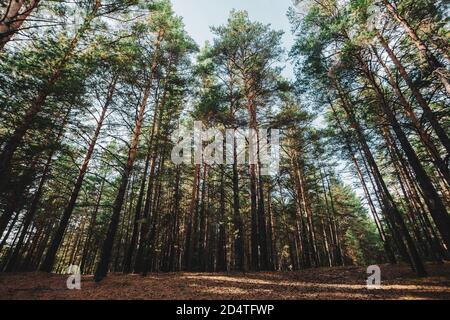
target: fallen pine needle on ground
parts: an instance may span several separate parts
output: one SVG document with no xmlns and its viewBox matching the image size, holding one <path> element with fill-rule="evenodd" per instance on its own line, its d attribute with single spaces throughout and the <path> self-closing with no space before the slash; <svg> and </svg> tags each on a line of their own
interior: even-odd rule
<svg viewBox="0 0 450 320">
<path fill-rule="evenodd" d="M 41 273 L 0 273 L 0 300 L 27 299 L 84 299 L 88 300 L 107 299 L 181 300 L 209 300 L 218 299 L 231 300 L 235 299 L 256 300 L 260 299 L 275 300 L 282 299 L 295 300 L 299 299 L 316 300 L 343 299 L 441 299 L 450 300 L 450 263 L 443 264 L 427 264 L 429 277 L 417 278 L 407 265 L 380 265 L 382 285 L 380 289 L 368 290 L 366 284 L 367 275 L 365 267 L 340 267 L 311 269 L 294 272 L 224 273 L 154 273 L 144 277 L 138 275 L 110 274 L 102 283 L 95 283 L 90 275 L 82 276 L 81 290 L 69 290 L 66 286 L 67 275 L 61 275 Z"/>
</svg>

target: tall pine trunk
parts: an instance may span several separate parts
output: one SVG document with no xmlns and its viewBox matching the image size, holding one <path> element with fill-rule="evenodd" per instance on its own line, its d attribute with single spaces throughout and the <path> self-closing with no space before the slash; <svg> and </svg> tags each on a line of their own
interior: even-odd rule
<svg viewBox="0 0 450 320">
<path fill-rule="evenodd" d="M 365 62 L 361 60 L 364 72 L 375 93 L 380 106 L 395 133 L 400 144 L 407 157 L 409 163 L 415 174 L 417 180 L 425 196 L 424 199 L 429 209 L 435 223 L 447 247 L 447 250 L 450 250 L 450 218 L 445 206 L 442 201 L 431 180 L 427 174 L 395 115 L 391 107 L 385 99 L 384 95 L 376 80 Z"/>
<path fill-rule="evenodd" d="M 57 252 L 61 244 L 63 237 L 71 216 L 73 212 L 81 189 L 98 139 L 106 116 L 107 111 L 112 101 L 117 81 L 117 77 L 114 77 L 108 89 L 108 93 L 99 118 L 97 121 L 97 126 L 93 136 L 91 139 L 89 146 L 76 180 L 70 198 L 61 218 L 59 225 L 48 249 L 43 263 L 40 268 L 41 271 L 47 272 L 51 272 L 54 266 Z"/>
<path fill-rule="evenodd" d="M 395 54 L 384 37 L 377 31 L 377 37 L 386 52 L 398 70 L 401 76 L 406 83 L 416 99 L 423 111 L 424 116 L 429 122 L 433 128 L 442 144 L 445 148 L 448 154 L 450 154 L 450 140 L 446 132 L 439 122 L 439 121 L 434 114 L 429 105 L 423 96 L 420 91 L 414 84 L 407 72 L 405 68 Z M 411 114 L 409 111 L 409 117 Z"/>
<path fill-rule="evenodd" d="M 448 94 L 450 95 L 450 81 L 446 75 L 446 69 L 442 64 L 430 50 L 424 41 L 421 40 L 417 33 L 403 16 L 401 16 L 392 3 L 387 0 L 383 0 L 383 2 L 389 12 L 395 20 L 397 20 L 404 29 L 418 50 L 421 57 L 423 59 L 427 62 L 430 67 L 432 71 L 437 73 L 445 88 Z"/>
<path fill-rule="evenodd" d="M 220 165 L 220 205 L 218 221 L 219 227 L 218 233 L 217 250 L 217 262 L 216 271 L 220 272 L 227 271 L 227 262 L 226 239 L 226 221 L 225 217 L 226 205 L 225 200 L 226 202 L 225 195 L 225 169 L 224 165 Z"/>
<path fill-rule="evenodd" d="M 386 214 L 390 216 L 391 218 L 393 230 L 393 235 L 398 238 L 396 242 L 399 247 L 400 251 L 404 256 L 407 251 L 408 255 L 407 258 L 411 263 L 418 276 L 425 276 L 426 274 L 423 264 L 418 254 L 417 250 L 404 221 L 383 178 L 364 136 L 361 128 L 357 121 L 353 112 L 339 85 L 333 74 L 331 78 L 343 104 L 344 109 L 351 124 L 356 133 L 369 165 L 373 171 L 377 185 L 382 194 L 382 201 Z"/>
<path fill-rule="evenodd" d="M 134 163 L 136 159 L 139 141 L 143 125 L 145 112 L 150 95 L 154 79 L 158 65 L 159 51 L 162 39 L 164 35 L 164 31 L 160 30 L 155 41 L 155 50 L 152 61 L 149 78 L 147 80 L 143 96 L 139 106 L 136 120 L 128 154 L 128 158 L 121 176 L 121 182 L 113 206 L 112 214 L 108 228 L 105 240 L 104 240 L 99 261 L 96 270 L 94 278 L 97 282 L 102 280 L 107 274 L 108 270 L 115 238 L 119 222 L 120 216 L 129 179 L 133 170 Z"/>
<path fill-rule="evenodd" d="M 55 63 L 56 67 L 52 72 L 42 89 L 32 101 L 23 118 L 11 136 L 6 141 L 3 149 L 0 154 L 0 194 L 2 194 L 8 185 L 10 178 L 11 165 L 15 153 L 21 144 L 23 139 L 32 126 L 37 116 L 41 111 L 48 97 L 52 92 L 55 85 L 61 77 L 63 70 L 75 53 L 75 49 L 81 38 L 90 27 L 91 23 L 96 16 L 97 12 L 101 5 L 100 0 L 96 0 L 93 9 L 85 19 L 83 24 L 72 39 L 67 48 L 63 56 Z"/>
</svg>

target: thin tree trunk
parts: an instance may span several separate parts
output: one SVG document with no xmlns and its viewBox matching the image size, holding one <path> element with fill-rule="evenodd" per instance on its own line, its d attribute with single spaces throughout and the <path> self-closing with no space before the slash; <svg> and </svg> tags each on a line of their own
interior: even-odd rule
<svg viewBox="0 0 450 320">
<path fill-rule="evenodd" d="M 274 218 L 272 204 L 272 186 L 269 186 L 267 190 L 267 205 L 268 221 L 267 225 L 268 235 L 268 247 L 269 261 L 270 265 L 269 266 L 269 270 L 277 270 L 278 262 L 276 243 L 275 218 Z"/>
<path fill-rule="evenodd" d="M 190 205 L 187 220 L 186 232 L 185 253 L 184 257 L 185 261 L 185 269 L 190 271 L 192 267 L 193 245 L 195 241 L 195 237 L 192 236 L 196 231 L 197 224 L 195 222 L 197 219 L 197 215 L 199 190 L 200 170 L 200 164 L 196 164 L 195 166 L 193 187 L 192 188 L 192 193 Z"/>
<path fill-rule="evenodd" d="M 81 167 L 76 180 L 70 197 L 67 205 L 64 211 L 57 229 L 46 255 L 46 256 L 40 270 L 46 272 L 51 272 L 53 268 L 57 252 L 62 240 L 71 216 L 75 208 L 76 203 L 86 175 L 93 153 L 105 119 L 107 111 L 112 101 L 117 81 L 117 77 L 114 77 L 110 86 L 109 85 L 108 93 L 99 118 L 97 122 L 97 126 L 89 145 Z"/>
<path fill-rule="evenodd" d="M 97 12 L 101 5 L 100 0 L 96 0 L 93 8 L 89 15 L 86 18 L 83 24 L 72 39 L 62 58 L 56 62 L 56 66 L 43 88 L 32 101 L 30 106 L 27 110 L 24 117 L 16 128 L 12 135 L 8 138 L 0 155 L 0 178 L 0 194 L 2 194 L 9 183 L 10 177 L 11 164 L 15 153 L 21 144 L 24 137 L 31 127 L 36 117 L 40 112 L 44 105 L 48 97 L 52 92 L 54 86 L 60 78 L 63 73 L 64 68 L 74 55 L 76 47 L 83 34 L 90 28 L 91 23 L 96 16 Z"/>
<path fill-rule="evenodd" d="M 388 55 L 398 70 L 401 76 L 406 83 L 416 99 L 422 109 L 424 113 L 424 117 L 428 120 L 442 144 L 445 148 L 448 154 L 450 154 L 450 140 L 446 132 L 439 122 L 439 121 L 435 116 L 429 105 L 425 99 L 422 95 L 420 91 L 414 84 L 408 74 L 405 68 L 395 54 L 384 37 L 377 31 L 377 37 Z M 414 113 L 407 109 L 409 117 L 412 117 Z M 421 138 L 428 142 L 427 137 L 421 134 Z"/>
<path fill-rule="evenodd" d="M 90 220 L 89 226 L 88 233 L 85 246 L 83 253 L 82 260 L 80 265 L 80 269 L 82 273 L 85 273 L 85 268 L 87 264 L 88 257 L 91 251 L 92 245 L 92 243 L 91 243 L 95 227 L 97 223 L 97 218 L 103 194 L 105 182 L 105 179 L 103 179 L 101 184 L 94 211 L 91 217 L 91 222 Z"/>
<path fill-rule="evenodd" d="M 140 221 L 141 217 L 141 213 L 144 196 L 145 188 L 146 184 L 149 165 L 151 154 L 150 149 L 149 149 L 146 160 L 139 193 L 137 202 L 135 210 L 134 222 L 133 223 L 132 237 L 129 244 L 127 251 L 126 249 L 124 264 L 124 273 L 130 273 L 133 269 L 132 265 L 133 255 L 136 248 L 138 242 Z"/>
<path fill-rule="evenodd" d="M 367 78 L 373 88 L 380 106 L 382 110 L 385 114 L 399 141 L 411 167 L 414 171 L 417 180 L 425 196 L 424 199 L 429 209 L 435 223 L 447 247 L 447 250 L 450 251 L 450 218 L 445 206 L 431 181 L 421 163 L 396 117 L 391 107 L 387 102 L 377 82 L 364 61 L 360 60 Z"/>
<path fill-rule="evenodd" d="M 356 157 L 356 154 L 353 149 L 350 138 L 344 128 L 335 109 L 331 103 L 330 103 L 332 111 L 337 122 L 339 128 L 345 139 L 345 143 L 348 150 L 350 156 L 354 165 L 364 191 L 365 196 L 368 202 L 368 204 L 375 222 L 381 239 L 383 243 L 385 251 L 390 263 L 395 264 L 397 262 L 391 245 L 387 238 L 384 230 L 380 220 L 378 216 L 377 211 L 373 202 L 363 174 L 360 166 Z"/>
<path fill-rule="evenodd" d="M 225 168 L 223 164 L 220 167 L 221 172 L 220 173 L 220 205 L 218 221 L 219 226 L 217 246 L 217 264 L 216 271 L 220 272 L 227 271 L 227 262 L 226 239 L 226 231 L 225 226 L 226 222 L 225 217 L 226 205 L 225 200 Z"/>
<path fill-rule="evenodd" d="M 103 244 L 99 263 L 98 263 L 94 278 L 97 282 L 102 280 L 107 274 L 111 257 L 112 250 L 119 222 L 121 212 L 124 200 L 124 197 L 137 155 L 138 145 L 144 120 L 144 117 L 147 104 L 152 89 L 153 79 L 156 74 L 158 64 L 159 52 L 159 48 L 165 31 L 160 30 L 156 39 L 155 52 L 154 54 L 149 77 L 147 80 L 142 100 L 139 106 L 139 109 L 132 137 L 126 165 L 122 174 L 121 181 L 113 207 L 113 211 L 105 240 Z"/>
<path fill-rule="evenodd" d="M 387 187 L 365 139 L 361 128 L 357 122 L 353 112 L 349 106 L 336 79 L 332 76 L 333 83 L 341 99 L 348 118 L 357 135 L 359 142 L 360 142 L 367 160 L 376 178 L 376 182 L 383 195 L 382 200 L 386 212 L 392 219 L 393 234 L 396 236 L 400 236 L 397 242 L 401 253 L 408 252 L 409 254 L 409 260 L 411 263 L 418 276 L 425 276 L 426 272 L 412 240 L 402 217 L 396 206 L 392 196 Z M 406 249 L 405 244 L 402 239 L 406 242 L 408 251 Z"/>
<path fill-rule="evenodd" d="M 235 267 L 237 270 L 244 271 L 245 267 L 245 253 L 244 232 L 244 228 L 240 211 L 239 186 L 239 176 L 237 160 L 238 160 L 237 152 L 237 148 L 236 129 L 233 138 L 233 160 L 234 158 L 233 167 L 232 183 L 233 195 L 233 211 L 234 237 L 234 249 Z"/>
<path fill-rule="evenodd" d="M 176 178 L 174 190 L 174 202 L 172 210 L 172 214 L 173 218 L 172 217 L 171 236 L 171 240 L 169 244 L 170 247 L 169 252 L 169 258 L 168 271 L 176 271 L 176 267 L 177 265 L 176 261 L 177 257 L 177 248 L 179 245 L 178 241 L 179 237 L 179 222 L 180 206 L 181 190 L 180 186 L 181 176 L 181 171 L 180 167 L 177 167 L 176 174 Z"/>
<path fill-rule="evenodd" d="M 382 0 L 388 10 L 395 20 L 397 20 L 404 29 L 414 44 L 417 48 L 422 59 L 423 59 L 428 63 L 432 70 L 432 71 L 437 73 L 445 88 L 448 94 L 450 95 L 450 82 L 446 74 L 448 72 L 445 68 L 434 55 L 429 49 L 427 45 L 423 42 L 409 23 L 404 17 L 400 15 L 394 6 L 387 0 Z"/>
</svg>

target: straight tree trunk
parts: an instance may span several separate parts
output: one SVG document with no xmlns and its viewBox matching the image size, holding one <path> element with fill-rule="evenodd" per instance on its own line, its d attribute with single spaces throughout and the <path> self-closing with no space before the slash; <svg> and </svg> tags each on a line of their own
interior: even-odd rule
<svg viewBox="0 0 450 320">
<path fill-rule="evenodd" d="M 177 265 L 177 248 L 179 245 L 178 238 L 179 240 L 179 220 L 180 210 L 181 190 L 180 186 L 181 176 L 181 171 L 180 167 L 177 167 L 175 184 L 174 191 L 174 203 L 172 208 L 173 216 L 171 230 L 171 236 L 169 246 L 170 246 L 169 253 L 169 258 L 168 271 L 176 271 Z"/>
<path fill-rule="evenodd" d="M 256 113 L 256 95 L 253 88 L 253 79 L 246 74 L 244 74 L 244 88 L 249 120 L 249 127 L 252 136 L 249 138 L 250 142 L 250 164 L 249 168 L 250 182 L 251 221 L 251 266 L 252 270 L 257 271 L 261 269 L 265 269 L 267 264 L 267 255 L 263 252 L 266 251 L 265 240 L 266 235 L 265 233 L 264 208 L 261 208 L 261 203 L 258 202 L 258 192 L 259 176 L 257 172 L 257 163 L 259 155 L 258 123 Z"/>
<path fill-rule="evenodd" d="M 109 87 L 105 103 L 102 108 L 100 116 L 97 122 L 97 126 L 93 136 L 91 139 L 89 146 L 76 180 L 70 197 L 67 205 L 64 211 L 55 234 L 47 251 L 46 256 L 40 270 L 46 272 L 51 272 L 54 266 L 56 255 L 64 236 L 65 231 L 73 212 L 89 166 L 92 156 L 106 116 L 107 111 L 112 101 L 117 81 L 117 77 L 114 77 Z"/>
<path fill-rule="evenodd" d="M 278 258 L 276 244 L 275 218 L 273 214 L 272 201 L 272 186 L 269 186 L 267 190 L 267 203 L 268 221 L 267 225 L 268 235 L 268 242 L 269 266 L 269 270 L 273 271 L 277 270 L 278 262 Z"/>
<path fill-rule="evenodd" d="M 373 75 L 368 68 L 367 64 L 361 60 L 366 76 L 372 86 L 377 98 L 379 105 L 386 116 L 399 141 L 411 167 L 414 171 L 417 180 L 425 196 L 424 199 L 427 205 L 435 223 L 447 247 L 447 250 L 450 251 L 450 218 L 446 209 L 430 178 L 428 176 L 419 159 L 402 128 L 389 104 L 386 101 L 382 91 Z"/>
<path fill-rule="evenodd" d="M 199 228 L 197 249 L 196 262 L 198 270 L 205 271 L 203 261 L 204 263 L 204 258 L 206 254 L 207 223 L 208 218 L 207 215 L 207 195 L 209 188 L 208 183 L 208 175 L 209 173 L 207 163 L 203 163 L 203 172 L 202 176 L 203 176 L 201 196 L 201 201 L 199 213 Z"/>
<path fill-rule="evenodd" d="M 27 229 L 32 220 L 38 208 L 38 206 L 42 193 L 44 184 L 51 169 L 51 165 L 53 161 L 53 157 L 57 151 L 57 147 L 52 147 L 48 156 L 47 157 L 43 170 L 41 178 L 29 209 L 24 220 L 24 224 L 26 224 Z M 66 113 L 62 120 L 62 123 L 57 133 L 54 141 L 55 145 L 59 144 L 65 131 L 71 110 L 71 108 L 69 108 Z M 2 235 L 10 220 L 12 215 L 15 211 L 11 206 L 10 210 L 6 209 L 2 216 L 0 218 L 0 236 Z M 19 196 L 21 192 L 14 191 L 15 197 Z M 19 244 L 21 244 L 21 241 L 19 237 Z"/>
<path fill-rule="evenodd" d="M 153 196 L 154 182 L 156 178 L 155 172 L 157 164 L 157 159 L 159 148 L 160 130 L 163 114 L 164 116 L 164 109 L 168 95 L 168 79 L 170 75 L 167 75 L 163 86 L 164 93 L 160 102 L 159 93 L 157 96 L 154 113 L 152 129 L 149 143 L 149 147 L 152 148 L 150 163 L 150 169 L 146 198 L 142 215 L 144 222 L 141 228 L 139 246 L 136 259 L 135 272 L 142 272 L 144 267 L 145 262 L 144 260 L 149 257 L 145 255 L 148 250 L 150 233 L 152 225 L 151 224 L 152 201 L 154 197 Z"/>
<path fill-rule="evenodd" d="M 142 129 L 147 103 L 150 96 L 154 77 L 158 66 L 159 50 L 162 39 L 164 35 L 164 31 L 160 30 L 156 39 L 155 49 L 149 77 L 146 82 L 146 86 L 144 92 L 141 103 L 140 103 L 129 150 L 127 162 L 123 171 L 119 188 L 114 202 L 112 214 L 105 240 L 102 247 L 100 258 L 95 274 L 94 279 L 97 282 L 101 281 L 107 274 L 111 257 L 112 250 L 119 222 L 120 216 L 129 179 L 133 170 L 134 163 L 137 156 L 138 145 Z"/>
<path fill-rule="evenodd" d="M 232 186 L 233 192 L 233 211 L 234 237 L 234 243 L 235 267 L 237 270 L 244 271 L 245 267 L 245 253 L 244 232 L 244 228 L 240 211 L 239 186 L 239 176 L 237 160 L 237 140 L 234 134 L 233 152 L 233 156 L 234 160 L 233 167 Z"/>
<path fill-rule="evenodd" d="M 387 214 L 391 217 L 393 222 L 392 226 L 395 231 L 393 232 L 395 236 L 399 236 L 397 243 L 400 247 L 400 252 L 409 252 L 409 260 L 411 263 L 418 276 L 425 276 L 426 274 L 423 264 L 417 252 L 415 245 L 410 236 L 409 232 L 388 188 L 387 187 L 365 139 L 361 128 L 357 122 L 353 112 L 349 106 L 336 79 L 332 75 L 332 80 L 337 91 L 343 103 L 343 107 L 352 126 L 356 133 L 365 155 L 370 166 L 374 172 L 375 180 L 379 188 L 383 193 L 382 202 Z M 407 247 L 404 246 L 406 242 Z"/>
<path fill-rule="evenodd" d="M 185 270 L 191 270 L 192 266 L 193 246 L 193 242 L 195 241 L 195 237 L 193 237 L 193 233 L 194 233 L 197 226 L 195 222 L 193 221 L 197 219 L 198 201 L 199 192 L 200 170 L 200 164 L 196 164 L 195 166 L 193 187 L 192 188 L 192 193 L 190 205 L 187 219 L 186 224 L 187 224 L 186 229 L 185 256 L 184 254 L 185 264 Z"/>
<path fill-rule="evenodd" d="M 331 228 L 334 240 L 335 246 L 335 250 L 336 262 L 338 266 L 345 266 L 341 243 L 340 236 L 340 231 L 339 226 L 336 219 L 337 215 L 337 214 L 334 203 L 335 203 L 333 195 L 331 188 L 331 184 L 328 178 L 326 176 L 325 178 L 328 191 L 328 195 L 330 200 L 331 213 Z"/>
<path fill-rule="evenodd" d="M 100 0 L 96 0 L 93 8 L 89 15 L 86 18 L 83 24 L 72 39 L 63 56 L 57 62 L 55 67 L 42 90 L 38 94 L 32 101 L 26 112 L 24 117 L 11 136 L 7 140 L 0 154 L 0 194 L 2 194 L 9 184 L 10 176 L 11 164 L 15 153 L 21 144 L 24 137 L 32 126 L 36 117 L 42 109 L 48 97 L 52 92 L 54 86 L 61 77 L 63 70 L 67 64 L 72 58 L 75 53 L 75 49 L 81 38 L 90 27 L 91 23 L 94 19 L 101 4 Z"/>
<path fill-rule="evenodd" d="M 385 125 L 383 128 L 385 140 L 389 148 L 390 154 L 397 172 L 398 179 L 405 199 L 405 203 L 408 209 L 410 219 L 415 231 L 417 239 L 419 239 L 419 243 L 423 246 L 424 252 L 426 256 L 431 256 L 434 261 L 438 262 L 442 262 L 440 255 L 441 251 L 436 249 L 434 241 L 426 228 L 422 228 L 422 226 L 418 220 L 420 220 L 420 216 L 426 215 L 426 212 L 420 212 L 419 206 L 417 205 L 415 196 L 412 192 L 411 185 L 412 181 L 407 171 L 407 162 L 396 145 L 391 133 Z M 422 240 L 422 232 L 424 235 L 428 245 L 431 249 L 431 255 L 427 253 L 427 247 Z"/>
<path fill-rule="evenodd" d="M 406 83 L 416 99 L 423 111 L 425 117 L 429 122 L 433 128 L 442 144 L 445 148 L 448 154 L 450 154 L 450 140 L 446 132 L 439 122 L 425 99 L 422 95 L 420 91 L 414 84 L 408 74 L 405 68 L 395 54 L 384 37 L 377 31 L 377 37 L 386 52 L 398 70 L 401 76 Z M 422 133 L 421 138 L 428 142 L 427 137 Z M 413 115 L 410 110 L 407 110 L 409 116 L 412 117 Z"/>
<path fill-rule="evenodd" d="M 258 172 L 258 218 L 259 234 L 259 238 L 260 256 L 261 254 L 260 263 L 260 269 L 266 271 L 270 269 L 269 264 L 270 264 L 269 257 L 269 237 L 267 233 L 269 229 L 266 223 L 265 209 L 264 198 L 264 182 L 263 178 L 261 174 L 261 166 L 259 146 L 260 144 L 259 138 L 259 134 L 257 132 L 258 154 L 258 164 L 257 168 Z"/>
<path fill-rule="evenodd" d="M 150 149 L 147 154 L 144 170 L 137 202 L 136 204 L 135 213 L 133 224 L 132 236 L 127 251 L 126 249 L 124 264 L 124 273 L 130 273 L 133 269 L 132 265 L 133 255 L 136 248 L 138 242 L 139 232 L 139 228 L 141 216 L 142 206 L 143 202 L 148 170 L 151 154 Z"/>
<path fill-rule="evenodd" d="M 405 18 L 401 16 L 392 3 L 387 0 L 382 0 L 387 9 L 394 19 L 398 21 L 414 44 L 418 50 L 421 57 L 423 59 L 428 63 L 433 72 L 437 73 L 445 88 L 448 94 L 450 95 L 450 82 L 446 73 L 449 72 L 445 68 L 433 54 L 425 43 L 425 42 L 420 39 L 416 32 Z"/>
<path fill-rule="evenodd" d="M 309 247 L 308 253 L 310 256 L 309 260 L 313 261 L 315 266 L 318 267 L 320 264 L 316 243 L 316 238 L 314 224 L 312 218 L 312 211 L 310 205 L 310 200 L 306 190 L 306 183 L 303 172 L 302 168 L 300 168 L 299 159 L 298 155 L 296 150 L 293 160 L 294 160 L 293 165 L 295 180 L 296 181 L 297 195 L 298 196 L 305 213 L 306 222 L 305 224 L 306 228 L 302 229 L 307 232 L 307 236 Z"/>
<path fill-rule="evenodd" d="M 97 222 L 97 218 L 103 194 L 105 182 L 105 178 L 103 178 L 93 213 L 90 220 L 88 232 L 86 240 L 86 243 L 83 251 L 82 260 L 80 265 L 80 269 L 82 273 L 86 273 L 85 271 L 87 263 L 88 257 L 90 255 L 92 246 L 92 239 L 93 235 Z"/>
<path fill-rule="evenodd" d="M 225 195 L 225 168 L 222 164 L 220 168 L 221 169 L 220 176 L 220 205 L 218 221 L 219 226 L 217 246 L 217 264 L 216 271 L 220 272 L 227 271 L 227 262 L 226 239 L 226 231 L 225 226 L 226 222 L 225 217 L 226 210 Z"/>
<path fill-rule="evenodd" d="M 335 109 L 331 103 L 330 103 L 334 116 L 337 122 L 341 132 L 344 136 L 347 149 L 351 158 L 364 191 L 365 196 L 368 202 L 368 204 L 375 222 L 387 256 L 391 264 L 396 264 L 396 259 L 392 247 L 389 242 L 387 238 L 383 227 L 379 218 L 374 204 L 367 185 L 363 174 L 350 141 L 351 141 L 347 133 L 344 129 L 337 113 Z"/>
<path fill-rule="evenodd" d="M 291 168 L 292 166 L 291 175 L 295 188 L 294 190 L 296 206 L 296 238 L 298 243 L 296 252 L 299 250 L 302 257 L 301 260 L 301 265 L 306 268 L 310 268 L 312 264 L 311 260 L 312 252 L 308 238 L 309 238 L 309 233 L 307 232 L 307 228 L 303 218 L 303 211 L 304 207 L 302 199 L 301 184 L 299 175 L 298 170 L 298 159 L 297 150 L 293 150 L 293 154 L 291 156 Z M 300 261 L 298 261 L 298 268 L 300 265 Z"/>
</svg>

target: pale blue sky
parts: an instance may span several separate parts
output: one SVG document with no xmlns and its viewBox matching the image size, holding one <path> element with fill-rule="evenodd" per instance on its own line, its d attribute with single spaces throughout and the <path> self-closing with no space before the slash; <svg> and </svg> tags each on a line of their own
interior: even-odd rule
<svg viewBox="0 0 450 320">
<path fill-rule="evenodd" d="M 182 16 L 188 32 L 191 36 L 199 45 L 203 45 L 205 41 L 214 39 L 209 27 L 226 24 L 230 11 L 233 9 L 244 10 L 248 11 L 251 20 L 273 25 L 273 29 L 279 30 L 283 30 L 285 33 L 283 37 L 283 45 L 288 52 L 293 44 L 293 37 L 290 31 L 290 25 L 286 14 L 289 7 L 293 5 L 291 0 L 172 0 L 173 7 L 177 15 Z M 293 75 L 291 64 L 287 63 L 286 67 L 283 73 L 286 77 L 292 79 Z"/>
</svg>

